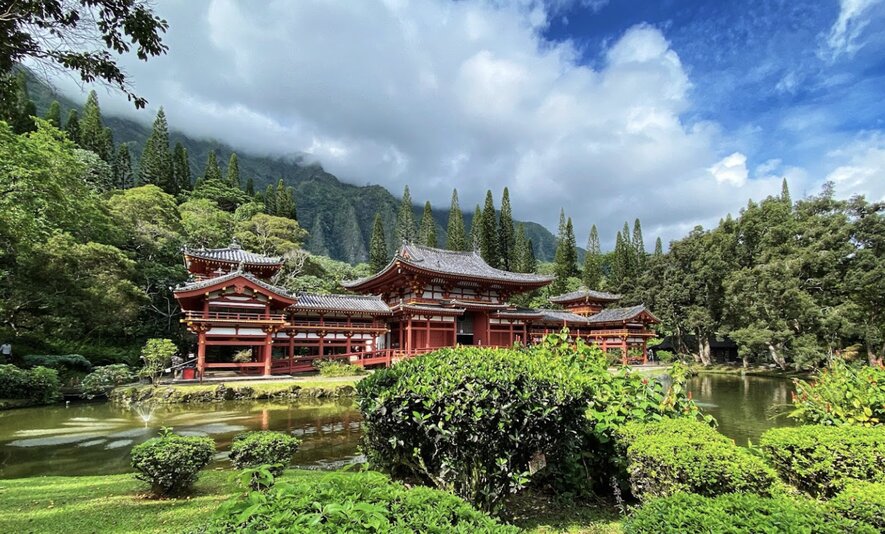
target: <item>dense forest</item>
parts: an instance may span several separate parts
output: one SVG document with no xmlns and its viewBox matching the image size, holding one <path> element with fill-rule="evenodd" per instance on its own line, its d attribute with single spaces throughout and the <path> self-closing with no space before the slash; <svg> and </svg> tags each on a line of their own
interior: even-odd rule
<svg viewBox="0 0 885 534">
<path fill-rule="evenodd" d="M 550 287 L 515 299 L 520 305 L 549 306 L 548 297 L 583 286 L 623 293 L 625 303 L 646 303 L 663 321 L 659 332 L 676 337 L 682 352 L 705 364 L 710 362 L 709 340 L 725 335 L 737 342 L 743 361 L 802 367 L 818 367 L 834 354 L 872 360 L 885 355 L 885 218 L 885 205 L 858 197 L 840 201 L 828 184 L 819 195 L 792 202 L 785 181 L 782 195 L 751 203 L 736 217 L 727 216 L 712 230 L 697 228 L 665 249 L 659 238 L 648 253 L 638 219 L 617 233 L 614 250 L 602 252 L 597 228 L 592 226 L 585 252 L 577 246 L 572 221 L 562 212 L 551 263 L 538 260 L 537 232 L 513 219 L 508 190 L 504 188 L 498 208 L 490 190 L 483 204 L 463 213 L 455 190 L 447 211 L 414 204 L 407 186 L 398 202 L 383 188 L 345 186 L 317 167 L 297 167 L 318 175 L 298 181 L 256 179 L 236 153 L 208 150 L 203 165 L 196 165 L 184 139 L 171 134 L 162 108 L 143 143 L 115 143 L 115 131 L 103 116 L 94 91 L 80 110 L 53 100 L 41 114 L 30 93 L 27 73 L 18 72 L 13 98 L 4 105 L 0 135 L 0 333 L 26 352 L 82 353 L 97 361 L 130 360 L 145 337 L 169 337 L 184 342 L 172 289 L 186 278 L 180 252 L 182 247 L 221 247 L 235 239 L 248 249 L 286 257 L 286 267 L 275 282 L 293 291 L 340 292 L 340 280 L 364 276 L 384 266 L 402 240 L 459 250 L 477 250 L 490 264 L 511 271 L 552 273 L 557 279 Z M 320 189 L 324 181 L 343 191 L 360 190 L 358 204 Z M 329 256 L 349 258 L 350 264 Z"/>
</svg>

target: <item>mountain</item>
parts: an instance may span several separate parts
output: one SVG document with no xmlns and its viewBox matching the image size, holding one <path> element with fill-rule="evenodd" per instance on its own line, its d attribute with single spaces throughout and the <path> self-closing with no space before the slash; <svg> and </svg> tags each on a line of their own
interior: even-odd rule
<svg viewBox="0 0 885 534">
<path fill-rule="evenodd" d="M 398 245 L 394 238 L 395 222 L 400 200 L 381 185 L 357 186 L 343 182 L 317 164 L 309 164 L 298 158 L 266 157 L 242 152 L 215 140 L 195 139 L 173 129 L 175 117 L 168 117 L 170 124 L 170 140 L 172 144 L 179 142 L 186 148 L 194 176 L 201 174 L 209 152 L 214 149 L 223 167 L 233 150 L 237 152 L 242 180 L 252 176 L 257 192 L 281 178 L 294 188 L 299 223 L 310 232 L 306 248 L 312 252 L 350 263 L 367 262 L 371 232 L 375 213 L 380 213 L 384 223 L 386 240 L 392 253 Z M 129 143 L 134 167 L 138 162 L 144 144 L 150 133 L 150 126 L 127 118 L 104 114 L 105 125 L 113 130 L 115 144 Z M 43 116 L 53 100 L 59 100 L 64 121 L 69 109 L 82 107 L 66 97 L 56 94 L 48 86 L 31 76 L 28 89 L 37 106 L 38 114 Z M 524 222 L 527 236 L 533 242 L 536 257 L 542 261 L 552 261 L 555 252 L 556 239 L 546 228 L 535 222 Z M 439 243 L 444 245 L 449 210 L 447 201 L 445 206 L 437 206 L 433 212 L 437 227 Z M 464 217 L 468 232 L 473 219 L 473 206 L 463 204 Z M 423 208 L 423 201 L 413 207 L 416 221 L 420 221 Z"/>
</svg>

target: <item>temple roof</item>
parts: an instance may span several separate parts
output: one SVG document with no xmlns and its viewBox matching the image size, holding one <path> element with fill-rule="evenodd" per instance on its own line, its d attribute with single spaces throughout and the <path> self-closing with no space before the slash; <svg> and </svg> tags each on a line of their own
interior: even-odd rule
<svg viewBox="0 0 885 534">
<path fill-rule="evenodd" d="M 187 256 L 213 261 L 236 264 L 241 263 L 251 265 L 279 265 L 283 262 L 281 257 L 277 257 L 267 256 L 246 251 L 242 249 L 238 243 L 234 241 L 228 247 L 212 249 L 190 249 L 185 247 L 182 252 Z"/>
<path fill-rule="evenodd" d="M 654 322 L 660 322 L 645 306 L 640 304 L 635 306 L 622 308 L 613 308 L 605 309 L 594 315 L 587 318 L 590 323 L 599 323 L 622 322 L 632 319 L 644 313 L 648 315 Z"/>
<path fill-rule="evenodd" d="M 373 296 L 351 295 L 298 293 L 297 302 L 291 307 L 296 310 L 337 310 L 378 314 L 390 314 L 391 310 L 379 297 Z"/>
<path fill-rule="evenodd" d="M 588 289 L 582 287 L 579 290 L 564 294 L 555 296 L 549 298 L 549 301 L 553 303 L 566 303 L 579 300 L 596 301 L 606 301 L 613 302 L 621 299 L 622 295 Z"/>
<path fill-rule="evenodd" d="M 490 266 L 475 252 L 452 251 L 405 243 L 386 267 L 376 274 L 362 279 L 342 283 L 345 288 L 356 288 L 384 278 L 387 273 L 398 268 L 398 264 L 409 266 L 418 270 L 449 277 L 475 279 L 507 284 L 541 286 L 551 282 L 554 277 L 524 273 L 515 273 L 498 269 Z"/>
<path fill-rule="evenodd" d="M 589 322 L 587 317 L 582 316 L 566 311 L 541 309 L 537 311 L 542 312 L 542 321 L 548 322 L 581 324 L 585 326 Z"/>
<path fill-rule="evenodd" d="M 230 281 L 240 277 L 244 278 L 254 284 L 272 293 L 279 295 L 288 299 L 296 298 L 284 288 L 270 284 L 256 277 L 250 273 L 242 271 L 233 271 L 224 275 L 186 283 L 177 286 L 174 291 L 176 293 L 192 291 L 210 287 Z"/>
<path fill-rule="evenodd" d="M 408 303 L 400 302 L 392 307 L 391 310 L 396 311 L 413 312 L 425 314 L 430 313 L 440 315 L 450 315 L 455 316 L 462 315 L 466 310 L 465 308 L 445 307 L 422 304 L 414 303 Z"/>
</svg>

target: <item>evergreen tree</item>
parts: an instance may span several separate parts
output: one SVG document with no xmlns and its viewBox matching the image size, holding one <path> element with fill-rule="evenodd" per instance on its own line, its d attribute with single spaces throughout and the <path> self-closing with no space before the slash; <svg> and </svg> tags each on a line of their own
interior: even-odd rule
<svg viewBox="0 0 885 534">
<path fill-rule="evenodd" d="M 264 197 L 265 213 L 272 215 L 276 214 L 277 210 L 276 203 L 277 198 L 276 194 L 276 190 L 273 185 L 269 185 L 265 188 Z M 315 221 L 315 227 L 319 222 L 319 217 L 317 217 L 317 221 Z"/>
<path fill-rule="evenodd" d="M 55 99 L 50 105 L 44 118 L 51 124 L 57 128 L 61 129 L 61 110 L 59 102 Z"/>
<path fill-rule="evenodd" d="M 482 211 L 479 205 L 477 203 L 471 223 L 471 238 L 472 250 L 478 252 L 482 250 Z"/>
<path fill-rule="evenodd" d="M 534 252 L 534 248 L 533 243 L 531 239 L 529 239 L 527 249 L 527 257 L 525 261 L 525 272 L 531 273 L 536 272 L 537 268 L 537 261 Z"/>
<path fill-rule="evenodd" d="M 641 224 L 639 218 L 636 218 L 634 222 L 632 239 L 632 243 L 635 253 L 635 259 L 637 274 L 641 274 L 646 269 L 646 252 L 644 246 L 644 242 L 642 234 Z"/>
<path fill-rule="evenodd" d="M 663 252 L 662 241 L 660 237 L 657 237 L 655 242 L 655 246 L 654 250 L 653 257 L 658 258 L 662 257 L 663 256 Z"/>
<path fill-rule="evenodd" d="M 226 171 L 226 175 L 225 177 L 227 181 L 231 186 L 239 188 L 242 187 L 240 181 L 240 175 L 238 163 L 238 158 L 236 153 L 231 153 Z"/>
<path fill-rule="evenodd" d="M 400 243 L 416 241 L 417 234 L 411 197 L 408 186 L 405 186 L 397 218 L 397 227 L 396 237 Z"/>
<path fill-rule="evenodd" d="M 102 143 L 102 151 L 107 155 L 109 163 L 112 163 L 115 157 L 116 153 L 116 147 L 113 138 L 113 131 L 109 128 L 105 127 L 103 130 Z"/>
<path fill-rule="evenodd" d="M 369 260 L 371 269 L 373 273 L 377 272 L 384 268 L 389 260 L 387 246 L 385 239 L 382 219 L 380 213 L 376 213 L 374 219 L 370 247 Z"/>
<path fill-rule="evenodd" d="M 93 89 L 89 94 L 86 102 L 83 108 L 83 113 L 80 123 L 80 134 L 79 143 L 82 148 L 93 151 L 100 156 L 103 160 L 108 162 L 112 161 L 113 150 L 112 143 L 108 143 L 110 130 L 106 131 L 103 122 L 96 92 Z"/>
<path fill-rule="evenodd" d="M 492 193 L 489 189 L 486 195 L 484 207 L 482 213 L 481 240 L 481 246 L 480 253 L 483 259 L 491 266 L 496 268 L 500 266 L 500 259 L 498 255 L 499 247 L 497 236 L 497 220 Z"/>
<path fill-rule="evenodd" d="M 245 191 L 249 196 L 254 196 L 255 194 L 255 190 L 253 177 L 252 179 L 251 175 L 247 180 L 246 182 Z"/>
<path fill-rule="evenodd" d="M 551 289 L 556 293 L 561 293 L 565 291 L 568 285 L 568 278 L 572 277 L 577 275 L 577 250 L 572 221 L 570 216 L 565 224 L 560 225 L 561 229 L 560 235 L 557 238 L 557 247 L 554 258 L 554 272 L 556 279 L 552 285 Z"/>
<path fill-rule="evenodd" d="M 27 86 L 27 80 L 24 72 L 20 71 L 17 75 L 15 81 L 15 86 L 11 98 L 10 104 L 0 107 L 0 118 L 8 122 L 15 133 L 20 134 L 30 132 L 36 130 L 36 125 L 31 117 L 36 115 L 36 105 L 30 98 Z"/>
<path fill-rule="evenodd" d="M 626 277 L 626 264 L 625 245 L 620 230 L 616 236 L 612 269 L 613 286 L 619 290 Z"/>
<path fill-rule="evenodd" d="M 462 211 L 461 211 L 458 198 L 457 189 L 454 189 L 452 195 L 448 222 L 447 231 L 447 250 L 460 251 L 468 250 L 467 240 Z"/>
<path fill-rule="evenodd" d="M 131 156 L 129 151 L 128 144 L 124 143 L 118 147 L 114 161 L 113 170 L 115 186 L 120 189 L 126 189 L 131 188 L 134 184 L 134 178 L 132 170 Z"/>
<path fill-rule="evenodd" d="M 151 133 L 145 144 L 139 164 L 139 184 L 155 184 L 168 193 L 174 194 L 172 162 L 169 146 L 168 126 L 163 108 L 161 107 L 156 116 Z"/>
<path fill-rule="evenodd" d="M 784 177 L 782 181 L 782 185 L 781 200 L 785 202 L 787 205 L 792 206 L 792 201 L 786 177 Z"/>
<path fill-rule="evenodd" d="M 280 217 L 284 217 L 293 219 L 297 219 L 296 206 L 294 196 L 294 191 L 292 187 L 286 187 L 283 178 L 279 178 L 274 194 L 275 198 L 273 205 L 274 210 L 272 214 Z"/>
<path fill-rule="evenodd" d="M 591 228 L 588 240 L 583 271 L 583 282 L 586 287 L 590 289 L 599 289 L 602 284 L 602 255 L 598 232 L 595 223 Z"/>
<path fill-rule="evenodd" d="M 516 261 L 515 254 L 515 242 L 514 227 L 509 191 L 506 186 L 503 191 L 501 207 L 498 223 L 498 234 L 499 260 L 501 268 L 505 270 L 512 270 Z"/>
<path fill-rule="evenodd" d="M 80 131 L 78 111 L 72 108 L 68 114 L 64 129 L 69 139 L 76 143 L 79 141 Z"/>
<path fill-rule="evenodd" d="M 530 251 L 528 250 L 529 242 L 526 236 L 524 224 L 517 225 L 514 241 L 514 262 L 511 268 L 513 271 L 523 273 L 529 272 L 528 267 Z"/>
<path fill-rule="evenodd" d="M 222 180 L 222 173 L 218 162 L 216 153 L 214 150 L 210 150 L 204 170 L 203 179 L 204 181 L 217 180 Z"/>
<path fill-rule="evenodd" d="M 189 191 L 192 187 L 192 181 L 191 172 L 187 150 L 180 142 L 176 142 L 173 152 L 172 158 L 173 176 L 173 188 L 176 193 L 183 191 Z"/>
<path fill-rule="evenodd" d="M 438 245 L 437 241 L 436 226 L 433 218 L 431 205 L 429 201 L 427 201 L 424 207 L 419 234 L 419 239 L 421 244 L 430 247 L 436 248 Z"/>
</svg>

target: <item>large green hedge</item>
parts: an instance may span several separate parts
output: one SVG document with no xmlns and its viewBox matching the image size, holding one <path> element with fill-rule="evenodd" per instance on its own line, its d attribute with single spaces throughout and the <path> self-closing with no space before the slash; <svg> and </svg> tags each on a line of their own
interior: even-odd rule
<svg viewBox="0 0 885 534">
<path fill-rule="evenodd" d="M 794 409 L 789 415 L 805 424 L 874 426 L 885 424 L 885 366 L 864 365 L 860 367 L 853 367 L 837 358 L 812 381 L 797 381 L 795 393 L 793 399 Z"/>
<path fill-rule="evenodd" d="M 584 422 L 586 379 L 579 367 L 563 360 L 547 358 L 534 352 L 504 349 L 450 348 L 430 353 L 376 372 L 359 383 L 357 387 L 359 405 L 363 415 L 364 449 L 371 465 L 397 475 L 412 477 L 451 491 L 484 509 L 494 509 L 505 496 L 516 491 L 527 483 L 532 473 L 564 449 L 566 443 L 576 438 Z"/>
<path fill-rule="evenodd" d="M 783 480 L 815 496 L 830 496 L 839 491 L 847 478 L 875 482 L 885 482 L 885 427 L 835 426 L 808 425 L 794 428 L 775 428 L 764 433 L 760 440 L 760 445 L 767 460 L 778 472 Z"/>
<path fill-rule="evenodd" d="M 686 419 L 671 419 L 661 422 L 627 426 L 625 434 L 629 436 L 627 450 L 630 485 L 633 495 L 642 500 L 685 492 L 711 496 L 734 492 L 748 492 L 768 495 L 777 480 L 775 472 L 760 459 L 716 432 L 706 424 Z"/>
<path fill-rule="evenodd" d="M 859 481 L 850 481 L 845 484 L 845 488 L 827 503 L 831 510 L 847 518 L 868 523 L 885 533 L 885 483 L 878 483 Z"/>
<path fill-rule="evenodd" d="M 629 534 L 677 534 L 700 533 L 733 534 L 755 533 L 818 534 L 874 534 L 879 532 L 874 526 L 830 513 L 824 505 L 810 499 L 795 499 L 785 496 L 767 497 L 751 494 L 733 493 L 711 498 L 693 494 L 681 493 L 668 497 L 651 501 L 632 513 L 624 522 L 624 533 Z"/>
<path fill-rule="evenodd" d="M 37 367 L 33 369 L 22 369 L 14 365 L 0 365 L 0 398 L 13 399 L 27 399 L 35 402 L 46 403 L 57 401 L 61 398 L 61 387 L 57 370 L 41 367 Z"/>
<path fill-rule="evenodd" d="M 266 492 L 254 491 L 226 502 L 219 508 L 214 521 L 199 532 L 214 533 L 244 532 L 336 533 L 343 532 L 402 532 L 483 534 L 488 533 L 516 533 L 516 528 L 503 525 L 451 494 L 425 487 L 408 488 L 377 472 L 344 473 L 314 473 L 307 477 L 294 477 L 278 483 Z"/>
</svg>

